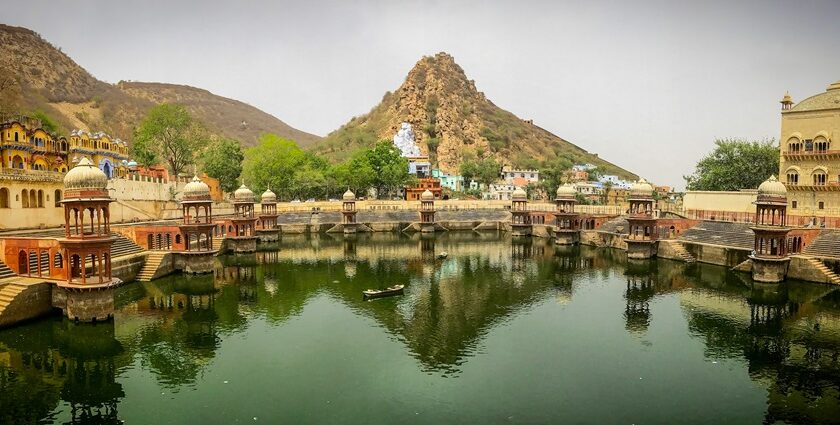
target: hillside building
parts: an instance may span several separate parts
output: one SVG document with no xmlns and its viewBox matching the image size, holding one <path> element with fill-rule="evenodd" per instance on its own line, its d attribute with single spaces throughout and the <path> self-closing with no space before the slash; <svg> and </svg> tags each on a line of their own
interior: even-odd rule
<svg viewBox="0 0 840 425">
<path fill-rule="evenodd" d="M 513 184 L 519 186 L 523 186 L 532 183 L 539 183 L 539 170 L 533 169 L 514 169 L 508 166 L 504 166 L 500 174 L 500 178 L 507 184 Z"/>
</svg>

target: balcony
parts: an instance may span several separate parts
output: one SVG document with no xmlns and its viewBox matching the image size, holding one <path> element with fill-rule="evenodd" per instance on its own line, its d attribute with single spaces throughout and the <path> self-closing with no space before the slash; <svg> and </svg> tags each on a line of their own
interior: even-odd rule
<svg viewBox="0 0 840 425">
<path fill-rule="evenodd" d="M 801 160 L 824 159 L 840 159 L 840 150 L 814 150 L 812 151 L 783 151 L 782 154 L 786 159 L 793 160 Z"/>
<path fill-rule="evenodd" d="M 64 173 L 44 170 L 32 170 L 9 168 L 2 168 L 0 171 L 0 178 L 12 180 L 29 181 L 43 181 L 58 182 L 63 181 Z"/>
</svg>

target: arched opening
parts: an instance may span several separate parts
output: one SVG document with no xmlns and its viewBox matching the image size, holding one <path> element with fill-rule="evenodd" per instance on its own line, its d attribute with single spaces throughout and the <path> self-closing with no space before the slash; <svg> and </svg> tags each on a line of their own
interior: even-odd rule
<svg viewBox="0 0 840 425">
<path fill-rule="evenodd" d="M 162 235 L 160 234 L 156 234 L 156 247 L 157 249 L 161 249 L 163 246 L 162 239 Z"/>
<path fill-rule="evenodd" d="M 812 176 L 813 184 L 815 186 L 822 186 L 826 185 L 827 180 L 827 176 L 825 172 L 819 170 L 814 172 Z"/>
<path fill-rule="evenodd" d="M 42 276 L 44 275 L 49 276 L 50 274 L 50 260 L 49 255 L 47 251 L 41 251 L 39 258 L 39 275 Z"/>
<path fill-rule="evenodd" d="M 814 141 L 814 151 L 817 152 L 827 152 L 829 149 L 830 142 L 823 137 L 817 137 Z"/>
<path fill-rule="evenodd" d="M 105 161 L 102 167 L 102 170 L 109 180 L 110 179 L 114 176 L 112 176 L 113 171 L 112 167 L 109 162 Z"/>
<path fill-rule="evenodd" d="M 54 206 L 57 207 L 61 207 L 62 192 L 58 189 L 57 188 L 54 192 Z"/>
<path fill-rule="evenodd" d="M 29 272 L 30 276 L 34 272 L 36 275 L 39 271 L 38 266 L 38 257 L 35 252 L 30 252 L 28 257 L 29 261 L 28 268 L 29 268 Z"/>
<path fill-rule="evenodd" d="M 28 257 L 26 251 L 20 250 L 18 257 L 18 274 L 22 275 L 24 274 L 28 274 L 29 267 L 28 266 Z"/>
<path fill-rule="evenodd" d="M 154 241 L 153 236 L 152 234 L 148 234 L 147 237 L 147 249 L 154 249 Z"/>
<path fill-rule="evenodd" d="M 53 265 L 54 269 L 62 269 L 63 267 L 63 258 L 60 252 L 56 252 L 54 256 Z"/>
<path fill-rule="evenodd" d="M 0 188 L 0 208 L 9 208 L 9 192 L 8 188 Z"/>
<path fill-rule="evenodd" d="M 17 169 L 24 169 L 24 162 L 23 158 L 19 155 L 16 155 L 12 157 L 11 163 L 11 167 Z"/>
<path fill-rule="evenodd" d="M 167 250 L 171 250 L 172 248 L 172 241 L 171 234 L 167 233 L 165 236 L 166 248 Z"/>
<path fill-rule="evenodd" d="M 175 243 L 177 244 L 181 244 L 181 236 L 180 234 L 176 234 L 175 239 Z"/>
<path fill-rule="evenodd" d="M 29 191 L 29 207 L 32 208 L 37 208 L 38 206 L 37 193 L 34 189 Z"/>
<path fill-rule="evenodd" d="M 21 192 L 21 198 L 22 208 L 29 208 L 29 199 L 28 190 L 24 189 Z"/>
<path fill-rule="evenodd" d="M 792 185 L 798 185 L 798 180 L 799 176 L 798 172 L 791 170 L 786 174 L 786 178 L 787 184 Z"/>
<path fill-rule="evenodd" d="M 70 259 L 70 279 L 76 278 L 80 278 L 82 273 L 81 260 L 80 256 L 77 254 L 73 254 Z"/>
<path fill-rule="evenodd" d="M 44 206 L 44 194 L 43 190 L 38 189 L 37 196 L 38 206 L 39 208 L 43 208 Z"/>
</svg>

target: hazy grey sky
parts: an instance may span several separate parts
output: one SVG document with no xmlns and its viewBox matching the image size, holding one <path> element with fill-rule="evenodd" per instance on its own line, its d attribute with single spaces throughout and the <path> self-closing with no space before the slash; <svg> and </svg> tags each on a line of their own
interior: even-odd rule
<svg viewBox="0 0 840 425">
<path fill-rule="evenodd" d="M 181 1 L 1 0 L 4 23 L 29 27 L 62 49 L 99 79 L 113 83 L 122 79 L 188 84 L 252 104 L 299 128 L 322 136 L 375 105 L 387 90 L 395 90 L 420 56 L 449 51 L 492 102 L 584 148 L 661 184 L 683 186 L 682 175 L 690 172 L 698 159 L 712 148 L 714 137 L 779 138 L 779 100 L 788 89 L 796 102 L 840 79 L 840 1 L 517 1 L 513 2 L 467 1 L 274 1 Z"/>
</svg>

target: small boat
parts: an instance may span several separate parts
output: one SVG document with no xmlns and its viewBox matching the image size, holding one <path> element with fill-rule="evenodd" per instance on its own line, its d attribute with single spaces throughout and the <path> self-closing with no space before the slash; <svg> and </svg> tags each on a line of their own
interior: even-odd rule
<svg viewBox="0 0 840 425">
<path fill-rule="evenodd" d="M 378 298 L 402 294 L 404 289 L 404 285 L 394 285 L 387 288 L 378 290 L 374 289 L 368 289 L 363 291 L 363 295 L 365 299 L 369 299 Z"/>
<path fill-rule="evenodd" d="M 444 251 L 437 255 L 437 258 L 440 259 L 444 259 L 448 257 L 448 253 Z"/>
</svg>

